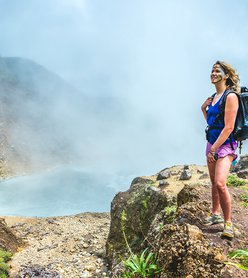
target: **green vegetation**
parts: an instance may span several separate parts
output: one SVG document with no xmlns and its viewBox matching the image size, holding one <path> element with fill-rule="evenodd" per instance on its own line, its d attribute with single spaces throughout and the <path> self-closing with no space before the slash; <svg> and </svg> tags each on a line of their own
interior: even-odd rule
<svg viewBox="0 0 248 278">
<path fill-rule="evenodd" d="M 154 186 L 156 182 L 151 180 L 146 182 L 146 186 L 150 187 Z"/>
<path fill-rule="evenodd" d="M 142 253 L 140 256 L 132 254 L 127 260 L 123 261 L 125 272 L 122 276 L 122 278 L 142 277 L 143 278 L 152 277 L 156 274 L 160 272 L 160 270 L 156 264 L 156 259 L 154 253 L 148 253 L 148 249 L 146 248 Z"/>
<path fill-rule="evenodd" d="M 5 251 L 0 249 L 0 278 L 7 278 L 8 276 L 8 272 L 7 272 L 9 268 L 9 266 L 5 263 L 8 261 L 9 261 L 12 255 L 12 253 Z"/>
<path fill-rule="evenodd" d="M 175 213 L 177 209 L 177 206 L 176 205 L 173 205 L 165 207 L 164 211 L 166 216 L 166 219 L 167 223 L 172 223 L 174 221 L 175 217 Z"/>
<path fill-rule="evenodd" d="M 227 186 L 236 187 L 244 186 L 248 185 L 248 182 L 246 180 L 238 178 L 236 175 L 230 174 L 227 179 Z"/>
<path fill-rule="evenodd" d="M 165 209 L 164 210 L 166 215 L 170 215 L 175 213 L 177 209 L 177 206 L 175 205 L 170 206 L 165 207 Z"/>
<path fill-rule="evenodd" d="M 246 207 L 248 207 L 248 193 L 245 193 L 241 195 L 240 198 L 243 202 L 243 205 Z"/>
<path fill-rule="evenodd" d="M 166 224 L 171 223 L 175 220 L 175 213 L 177 209 L 177 206 L 175 205 L 170 205 L 172 206 L 168 206 L 164 208 L 164 211 L 166 218 L 165 222 Z M 163 224 L 161 223 L 159 227 L 160 227 L 161 231 L 164 228 L 165 224 Z"/>
<path fill-rule="evenodd" d="M 240 269 L 248 271 L 248 249 L 238 249 L 233 251 L 228 254 L 228 258 L 232 259 L 236 259 L 240 262 L 236 263 L 230 262 L 226 262 L 226 264 L 232 265 Z"/>
<path fill-rule="evenodd" d="M 244 179 L 238 178 L 236 175 L 230 174 L 227 179 L 227 186 L 234 187 L 243 187 L 241 188 L 247 191 L 248 189 L 248 181 Z M 248 193 L 246 192 L 240 196 L 240 198 L 243 202 L 243 205 L 246 207 L 248 207 Z"/>
<path fill-rule="evenodd" d="M 142 201 L 143 207 L 146 211 L 148 209 L 149 199 L 150 201 L 150 196 L 149 195 Z"/>
<path fill-rule="evenodd" d="M 131 278 L 140 277 L 142 278 L 151 277 L 151 278 L 161 271 L 158 267 L 156 263 L 156 257 L 154 253 L 148 252 L 148 248 L 145 249 L 141 254 L 142 255 L 137 255 L 133 253 L 127 240 L 126 234 L 125 231 L 125 224 L 127 219 L 127 215 L 125 211 L 124 209 L 121 214 L 121 228 L 125 242 L 126 246 L 127 246 L 130 256 L 125 260 L 121 259 L 124 267 L 124 273 L 122 274 L 122 278 Z"/>
</svg>

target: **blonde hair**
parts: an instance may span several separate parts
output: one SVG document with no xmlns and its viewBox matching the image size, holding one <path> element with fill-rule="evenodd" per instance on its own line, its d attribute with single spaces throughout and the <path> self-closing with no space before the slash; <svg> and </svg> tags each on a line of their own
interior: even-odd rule
<svg viewBox="0 0 248 278">
<path fill-rule="evenodd" d="M 218 61 L 214 64 L 217 65 L 219 65 L 223 70 L 226 75 L 227 73 L 229 77 L 228 77 L 226 81 L 227 89 L 232 90 L 238 93 L 240 92 L 240 88 L 239 81 L 240 81 L 239 76 L 235 69 L 230 65 L 222 61 Z"/>
</svg>

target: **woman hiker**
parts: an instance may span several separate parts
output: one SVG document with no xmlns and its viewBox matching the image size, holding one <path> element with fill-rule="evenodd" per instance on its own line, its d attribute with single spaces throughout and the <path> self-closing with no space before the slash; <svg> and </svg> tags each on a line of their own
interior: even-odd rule
<svg viewBox="0 0 248 278">
<path fill-rule="evenodd" d="M 227 178 L 232 163 L 237 157 L 235 152 L 237 148 L 237 142 L 232 137 L 232 132 L 234 128 L 237 113 L 239 104 L 237 95 L 234 93 L 229 93 L 226 98 L 224 113 L 223 117 L 217 116 L 220 112 L 220 104 L 224 95 L 227 90 L 234 92 L 239 93 L 240 89 L 239 84 L 239 77 L 236 71 L 231 66 L 226 63 L 218 60 L 213 66 L 212 71 L 210 76 L 212 84 L 214 84 L 216 92 L 213 96 L 208 98 L 201 107 L 204 116 L 208 124 L 207 133 L 207 144 L 206 151 L 207 163 L 212 186 L 212 215 L 204 221 L 204 225 L 211 225 L 224 222 L 224 229 L 221 235 L 230 239 L 234 237 L 233 226 L 231 220 L 231 198 L 226 183 Z M 222 209 L 224 220 L 220 213 L 220 208 Z"/>
</svg>

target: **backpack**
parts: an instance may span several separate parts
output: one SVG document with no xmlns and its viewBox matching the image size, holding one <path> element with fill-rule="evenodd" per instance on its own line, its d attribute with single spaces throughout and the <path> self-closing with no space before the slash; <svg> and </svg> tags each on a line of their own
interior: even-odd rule
<svg viewBox="0 0 248 278">
<path fill-rule="evenodd" d="M 232 135 L 234 139 L 239 142 L 239 146 L 240 152 L 241 154 L 242 142 L 242 141 L 247 139 L 248 137 L 248 89 L 245 87 L 241 87 L 241 93 L 239 94 L 233 91 L 229 90 L 226 91 L 220 103 L 220 113 L 216 118 L 222 117 L 224 118 L 225 107 L 226 99 L 229 93 L 234 93 L 237 95 L 239 102 L 239 108 L 238 110 L 236 119 L 234 129 L 230 136 L 229 136 L 231 139 Z M 231 142 L 231 146 L 233 149 L 232 143 L 232 139 Z"/>
</svg>

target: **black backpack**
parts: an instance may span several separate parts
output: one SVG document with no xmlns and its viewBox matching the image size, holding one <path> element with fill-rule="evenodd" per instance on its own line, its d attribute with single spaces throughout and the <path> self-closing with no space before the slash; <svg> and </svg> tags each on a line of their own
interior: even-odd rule
<svg viewBox="0 0 248 278">
<path fill-rule="evenodd" d="M 230 136 L 231 137 L 232 135 L 234 139 L 239 142 L 240 153 L 241 153 L 242 141 L 247 139 L 248 137 L 248 89 L 245 87 L 241 87 L 241 92 L 240 94 L 236 93 L 238 97 L 239 101 L 239 107 L 235 123 L 235 126 L 233 131 Z M 224 118 L 225 105 L 228 94 L 231 93 L 236 92 L 229 90 L 227 90 L 221 101 L 220 106 L 220 113 L 216 118 L 222 117 Z M 233 149 L 232 142 L 231 144 L 231 145 Z"/>
</svg>

